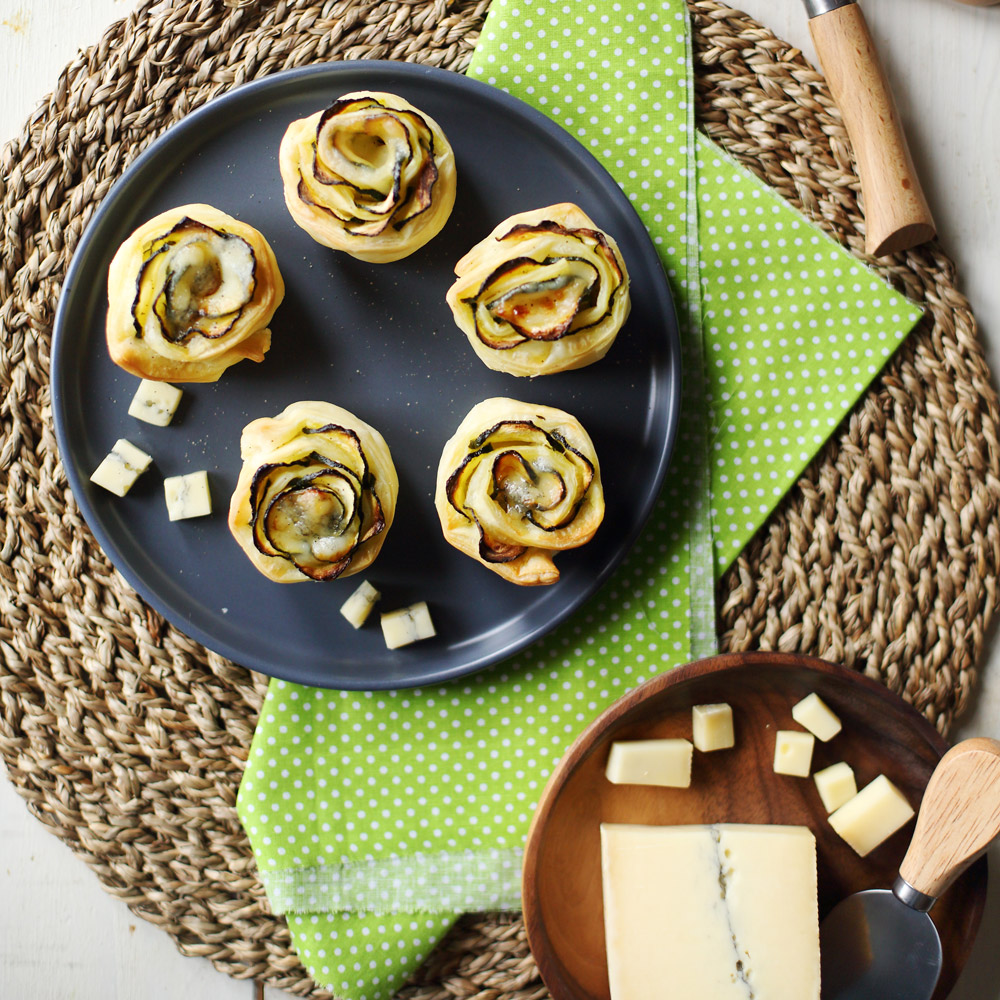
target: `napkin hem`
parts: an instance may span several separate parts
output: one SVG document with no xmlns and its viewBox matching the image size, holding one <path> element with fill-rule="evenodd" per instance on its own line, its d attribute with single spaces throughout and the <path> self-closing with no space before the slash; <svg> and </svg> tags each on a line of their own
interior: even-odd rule
<svg viewBox="0 0 1000 1000">
<path fill-rule="evenodd" d="M 362 912 L 376 914 L 457 911 L 518 910 L 521 906 L 520 884 L 523 848 L 477 850 L 476 851 L 424 853 L 311 866 L 264 869 L 258 872 L 273 913 Z"/>
</svg>

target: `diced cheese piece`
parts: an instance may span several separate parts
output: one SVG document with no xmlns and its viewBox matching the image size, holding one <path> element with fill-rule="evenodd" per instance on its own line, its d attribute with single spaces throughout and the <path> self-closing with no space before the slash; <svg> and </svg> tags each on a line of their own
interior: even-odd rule
<svg viewBox="0 0 1000 1000">
<path fill-rule="evenodd" d="M 813 777 L 822 802 L 827 813 L 831 813 L 857 794 L 855 778 L 852 768 L 845 762 L 839 762 L 815 773 Z"/>
<path fill-rule="evenodd" d="M 813 693 L 800 701 L 792 708 L 791 712 L 793 719 L 823 742 L 827 742 L 840 732 L 842 725 L 841 721 L 836 715 L 822 700 L 817 694 Z"/>
<path fill-rule="evenodd" d="M 356 630 L 364 624 L 376 602 L 380 599 L 381 595 L 366 579 L 360 585 L 341 606 L 340 612 Z"/>
<path fill-rule="evenodd" d="M 119 439 L 91 476 L 91 481 L 120 497 L 124 497 L 137 479 L 151 464 L 153 458 L 125 439 Z"/>
<path fill-rule="evenodd" d="M 419 602 L 410 606 L 390 612 L 381 614 L 381 626 L 387 648 L 394 649 L 436 635 L 426 602 Z"/>
<path fill-rule="evenodd" d="M 809 776 L 815 740 L 813 734 L 796 731 L 779 730 L 776 734 L 775 752 L 773 769 L 775 773 L 803 777 Z"/>
<path fill-rule="evenodd" d="M 725 703 L 694 705 L 692 711 L 693 744 L 699 751 L 706 752 L 733 747 L 735 742 L 732 709 L 730 705 Z"/>
<path fill-rule="evenodd" d="M 601 826 L 605 931 L 611 1000 L 747 1000 L 748 996 L 778 1000 L 819 1000 L 820 966 L 815 839 L 805 827 L 733 825 L 667 827 L 605 824 Z"/>
<path fill-rule="evenodd" d="M 885 775 L 879 775 L 856 795 L 841 806 L 829 816 L 829 821 L 834 830 L 861 856 L 865 856 L 904 825 L 914 815 L 914 811 L 905 797 Z"/>
<path fill-rule="evenodd" d="M 159 426 L 166 426 L 170 424 L 183 394 L 181 390 L 170 384 L 142 379 L 128 409 L 128 414 L 146 422 Z"/>
<path fill-rule="evenodd" d="M 651 740 L 619 741 L 612 744 L 606 767 L 606 778 L 616 784 L 652 785 L 667 787 L 690 787 L 693 746 L 687 739 L 655 739 Z"/>
<path fill-rule="evenodd" d="M 184 475 L 165 478 L 164 483 L 165 498 L 170 521 L 204 516 L 211 513 L 211 498 L 207 471 L 204 470 Z"/>
</svg>

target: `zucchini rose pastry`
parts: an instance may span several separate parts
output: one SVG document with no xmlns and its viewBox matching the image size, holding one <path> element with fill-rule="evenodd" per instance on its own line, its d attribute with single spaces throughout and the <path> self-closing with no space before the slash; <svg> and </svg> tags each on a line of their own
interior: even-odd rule
<svg viewBox="0 0 1000 1000">
<path fill-rule="evenodd" d="M 493 397 L 474 406 L 444 448 L 437 474 L 435 503 L 446 541 L 503 577 L 520 585 L 552 584 L 560 577 L 552 558 L 562 550 L 579 547 L 591 539 L 604 516 L 604 501 L 598 461 L 590 437 L 574 417 L 560 409 Z"/>
<path fill-rule="evenodd" d="M 446 295 L 457 325 L 463 330 L 481 360 L 491 369 L 519 376 L 533 376 L 580 368 L 604 358 L 630 311 L 629 278 L 617 244 L 576 205 L 565 203 L 511 216 L 464 256 L 455 267 L 457 278 Z"/>
<path fill-rule="evenodd" d="M 281 142 L 279 160 L 286 204 L 295 222 L 316 241 L 367 262 L 380 263 L 398 260 L 416 251 L 441 231 L 453 208 L 456 190 L 455 159 L 450 145 L 436 122 L 401 98 L 388 93 L 362 92 L 345 95 L 327 109 L 291 123 Z"/>
<path fill-rule="evenodd" d="M 230 507 L 228 527 L 253 564 L 267 577 L 279 583 L 328 580 L 360 572 L 375 559 L 392 524 L 398 491 L 397 476 L 387 444 L 379 432 L 347 410 L 327 402 L 307 401 L 293 403 L 275 417 L 255 419 L 244 428 L 241 440 L 242 468 Z"/>
<path fill-rule="evenodd" d="M 270 346 L 271 332 L 267 326 L 284 296 L 284 284 L 270 246 L 256 229 L 208 205 L 192 204 L 166 211 L 145 223 L 129 236 L 114 256 L 109 269 L 108 284 L 107 344 L 112 360 L 127 371 L 150 380 L 177 382 L 215 382 L 228 367 L 246 358 L 260 363 Z"/>
</svg>

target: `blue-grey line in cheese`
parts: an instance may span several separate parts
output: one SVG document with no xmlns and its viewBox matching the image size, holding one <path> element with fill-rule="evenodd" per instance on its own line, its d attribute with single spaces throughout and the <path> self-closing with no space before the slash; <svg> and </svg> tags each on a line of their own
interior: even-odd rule
<svg viewBox="0 0 1000 1000">
<path fill-rule="evenodd" d="M 795 826 L 726 824 L 683 826 L 601 825 L 605 927 L 611 1000 L 820 1000 L 820 967 L 815 840 L 809 829 Z"/>
</svg>

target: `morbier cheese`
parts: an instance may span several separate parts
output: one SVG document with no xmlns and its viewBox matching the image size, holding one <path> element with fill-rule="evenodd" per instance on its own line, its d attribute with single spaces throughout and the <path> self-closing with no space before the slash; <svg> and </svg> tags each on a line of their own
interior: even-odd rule
<svg viewBox="0 0 1000 1000">
<path fill-rule="evenodd" d="M 815 839 L 805 827 L 722 824 L 709 826 L 649 826 L 602 824 L 601 829 L 605 929 L 611 1000 L 819 1000 L 820 972 Z"/>
</svg>

